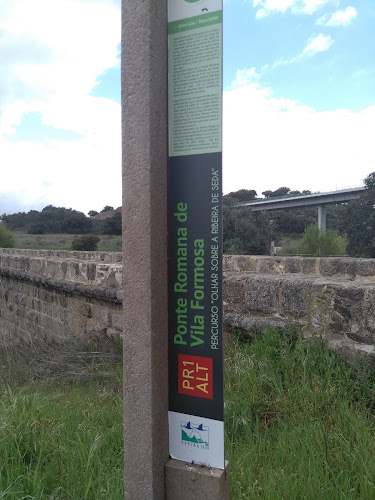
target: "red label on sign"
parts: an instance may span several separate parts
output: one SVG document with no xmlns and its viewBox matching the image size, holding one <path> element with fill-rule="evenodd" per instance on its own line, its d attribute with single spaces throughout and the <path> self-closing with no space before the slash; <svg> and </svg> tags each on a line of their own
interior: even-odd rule
<svg viewBox="0 0 375 500">
<path fill-rule="evenodd" d="M 211 358 L 178 354 L 178 393 L 202 398 L 213 399 L 213 359 Z"/>
</svg>

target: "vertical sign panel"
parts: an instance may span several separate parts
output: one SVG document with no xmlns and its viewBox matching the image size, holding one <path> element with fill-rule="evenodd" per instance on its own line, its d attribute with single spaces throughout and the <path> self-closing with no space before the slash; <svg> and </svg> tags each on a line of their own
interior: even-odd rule
<svg viewBox="0 0 375 500">
<path fill-rule="evenodd" d="M 222 323 L 222 67 L 222 0 L 168 0 L 169 163 L 169 426 L 170 454 L 172 458 L 224 469 L 223 376 Z"/>
</svg>

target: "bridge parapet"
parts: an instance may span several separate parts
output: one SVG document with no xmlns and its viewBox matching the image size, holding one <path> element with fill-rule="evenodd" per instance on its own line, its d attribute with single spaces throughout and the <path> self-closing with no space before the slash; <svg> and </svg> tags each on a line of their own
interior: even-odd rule
<svg viewBox="0 0 375 500">
<path fill-rule="evenodd" d="M 375 259 L 238 256 L 226 255 L 224 259 L 224 283 L 223 296 L 226 323 L 250 334 L 252 330 L 264 330 L 269 327 L 290 327 L 301 329 L 306 336 L 318 333 L 326 336 L 331 347 L 344 352 L 362 351 L 374 353 L 375 337 Z M 17 250 L 0 250 L 0 341 L 8 346 L 32 343 L 36 339 L 56 345 L 61 343 L 86 344 L 101 342 L 109 337 L 122 335 L 122 264 L 117 260 L 119 256 L 92 252 L 68 252 Z"/>
<path fill-rule="evenodd" d="M 56 345 L 69 343 L 76 346 L 90 345 L 105 341 L 110 337 L 122 335 L 122 264 L 116 261 L 117 255 L 108 256 L 101 253 L 40 251 L 0 249 L 0 343 L 9 347 L 25 344 L 34 344 L 37 340 Z"/>
<path fill-rule="evenodd" d="M 226 325 L 237 327 L 246 335 L 251 335 L 255 331 L 264 331 L 268 328 L 289 328 L 301 330 L 306 337 L 321 335 L 326 338 L 329 345 L 349 361 L 355 361 L 358 352 L 375 353 L 375 259 L 284 257 L 234 256 L 225 256 L 224 288 L 225 316 Z"/>
<path fill-rule="evenodd" d="M 34 282 L 48 284 L 60 287 L 64 286 L 73 290 L 74 285 L 86 285 L 91 286 L 95 295 L 95 290 L 118 288 L 120 292 L 122 277 L 122 264 L 117 262 L 104 262 L 101 260 L 97 261 L 89 257 L 90 252 L 74 252 L 58 253 L 59 256 L 49 254 L 45 255 L 45 251 L 22 254 L 20 253 L 2 253 L 2 249 L 0 249 L 0 273 L 29 280 Z"/>
</svg>

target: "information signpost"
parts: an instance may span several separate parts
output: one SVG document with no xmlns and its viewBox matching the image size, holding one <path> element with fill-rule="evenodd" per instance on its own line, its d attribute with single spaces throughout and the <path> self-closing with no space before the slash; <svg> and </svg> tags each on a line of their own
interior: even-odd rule
<svg viewBox="0 0 375 500">
<path fill-rule="evenodd" d="M 224 469 L 223 375 L 222 322 L 222 0 L 168 0 L 168 86 L 169 108 L 169 432 L 170 456 L 175 459 Z"/>
</svg>

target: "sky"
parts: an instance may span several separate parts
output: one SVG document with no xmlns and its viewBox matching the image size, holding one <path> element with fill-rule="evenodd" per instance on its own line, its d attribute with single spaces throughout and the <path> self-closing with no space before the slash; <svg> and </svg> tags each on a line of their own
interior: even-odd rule
<svg viewBox="0 0 375 500">
<path fill-rule="evenodd" d="M 256 190 L 260 197 L 263 191 L 285 186 L 293 190 L 326 191 L 361 185 L 364 178 L 375 169 L 375 0 L 224 0 L 223 79 L 223 193 L 245 188 Z M 0 0 L 0 214 L 40 209 L 49 204 L 83 211 L 100 210 L 106 205 L 121 206 L 120 15 L 120 0 Z"/>
</svg>

